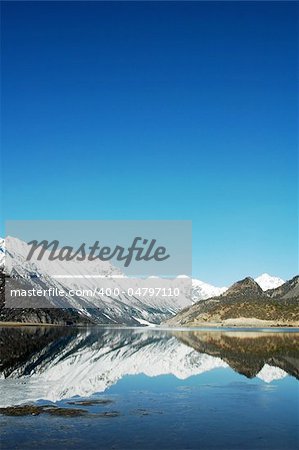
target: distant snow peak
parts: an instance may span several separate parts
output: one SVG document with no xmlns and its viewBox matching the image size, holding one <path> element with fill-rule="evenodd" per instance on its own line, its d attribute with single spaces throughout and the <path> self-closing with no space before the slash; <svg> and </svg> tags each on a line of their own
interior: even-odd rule
<svg viewBox="0 0 299 450">
<path fill-rule="evenodd" d="M 264 273 L 259 276 L 260 277 L 255 278 L 255 281 L 259 284 L 261 288 L 265 291 L 269 289 L 274 289 L 280 286 L 286 282 L 282 279 L 278 277 L 269 275 L 270 274 Z"/>
<path fill-rule="evenodd" d="M 197 279 L 193 279 L 192 282 L 192 297 L 193 301 L 203 300 L 207 299 L 211 297 L 219 296 L 227 290 L 227 287 L 216 287 L 214 286 Z"/>
</svg>

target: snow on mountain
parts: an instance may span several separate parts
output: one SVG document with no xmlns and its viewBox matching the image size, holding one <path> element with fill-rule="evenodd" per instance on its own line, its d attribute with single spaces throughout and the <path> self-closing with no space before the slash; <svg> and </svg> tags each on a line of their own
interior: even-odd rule
<svg viewBox="0 0 299 450">
<path fill-rule="evenodd" d="M 71 297 L 66 294 L 64 299 L 68 306 L 81 310 L 90 315 L 90 309 L 96 308 L 102 313 L 96 318 L 100 322 L 139 324 L 153 323 L 157 324 L 196 302 L 202 300 L 222 294 L 226 291 L 227 287 L 217 287 L 196 279 L 192 279 L 182 275 L 173 280 L 167 280 L 157 277 L 150 277 L 143 281 L 128 278 L 118 269 L 111 264 L 98 259 L 93 261 L 51 261 L 45 256 L 39 261 L 35 254 L 30 261 L 25 261 L 29 251 L 28 244 L 14 237 L 6 237 L 6 247 L 5 270 L 11 277 L 25 278 L 32 287 L 55 288 L 63 290 L 67 293 L 71 290 L 82 291 L 95 291 L 100 287 L 113 289 L 111 295 L 96 294 L 91 297 L 79 293 Z M 150 286 L 164 288 L 179 288 L 180 296 L 144 295 L 127 295 L 127 289 L 132 288 L 137 291 L 139 287 L 152 287 Z M 265 290 L 277 287 L 285 282 L 281 279 L 267 274 L 263 274 L 254 280 Z M 0 239 L 0 266 L 4 267 L 5 244 L 4 239 Z M 54 306 L 62 306 L 61 298 L 49 298 Z"/>
<path fill-rule="evenodd" d="M 262 380 L 267 383 L 271 383 L 273 381 L 282 379 L 288 375 L 285 371 L 277 367 L 274 367 L 267 364 L 266 363 L 260 372 L 259 372 L 256 376 Z"/>
<path fill-rule="evenodd" d="M 218 288 L 184 276 L 178 277 L 172 280 L 168 280 L 157 277 L 150 277 L 142 281 L 136 279 L 128 278 L 108 262 L 104 262 L 98 259 L 93 261 L 50 261 L 46 255 L 50 253 L 45 251 L 45 256 L 40 261 L 35 254 L 30 261 L 26 260 L 29 250 L 28 244 L 16 238 L 6 237 L 6 252 L 5 271 L 13 278 L 24 278 L 33 288 L 41 285 L 45 288 L 61 289 L 67 292 L 71 290 L 82 291 L 98 291 L 92 296 L 87 297 L 79 293 L 74 296 L 65 295 L 64 300 L 68 307 L 79 309 L 86 312 L 97 307 L 101 312 L 101 317 L 96 318 L 102 323 L 123 323 L 132 324 L 159 323 L 186 307 L 191 306 L 194 302 L 222 292 L 222 288 Z M 179 288 L 179 296 L 152 295 L 148 292 L 144 294 L 138 294 L 140 287 L 155 287 L 163 289 Z M 53 305 L 62 307 L 62 299 L 51 296 L 50 300 Z M 108 288 L 113 291 L 110 295 L 98 293 L 99 288 Z M 128 289 L 134 290 L 134 295 L 128 295 Z M 2 249 L 5 243 L 2 239 Z"/>
<path fill-rule="evenodd" d="M 39 260 L 37 258 L 37 254 L 33 254 L 30 261 L 26 261 L 27 256 L 31 247 L 25 242 L 17 238 L 8 236 L 6 239 L 6 258 L 5 269 L 7 273 L 11 273 L 13 271 L 21 276 L 26 277 L 33 273 L 38 276 L 40 275 L 47 274 L 53 276 L 74 278 L 84 276 L 87 274 L 90 276 L 101 274 L 103 276 L 116 276 L 121 275 L 120 271 L 108 262 L 99 260 L 89 261 L 87 260 L 78 262 L 74 260 L 68 261 L 61 261 L 57 260 L 53 261 L 49 260 L 48 256 L 50 252 L 46 250 L 45 256 Z"/>
<path fill-rule="evenodd" d="M 204 300 L 209 298 L 212 297 L 220 295 L 226 291 L 228 287 L 216 287 L 207 283 L 201 281 L 197 279 L 192 279 L 192 300 L 195 302 L 199 300 Z"/>
<path fill-rule="evenodd" d="M 5 240 L 1 238 L 0 239 L 0 269 L 4 269 L 5 257 Z"/>
<path fill-rule="evenodd" d="M 272 276 L 266 273 L 264 273 L 254 279 L 259 284 L 261 288 L 265 291 L 269 289 L 274 289 L 280 286 L 286 282 L 282 279 L 278 277 Z"/>
</svg>

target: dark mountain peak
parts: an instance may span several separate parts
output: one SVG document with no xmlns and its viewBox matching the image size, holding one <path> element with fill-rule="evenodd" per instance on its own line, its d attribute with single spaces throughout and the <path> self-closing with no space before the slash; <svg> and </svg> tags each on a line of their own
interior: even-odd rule
<svg viewBox="0 0 299 450">
<path fill-rule="evenodd" d="M 296 285 L 299 285 L 299 275 L 294 276 L 291 280 L 290 280 L 285 283 L 289 283 L 292 287 L 298 286 Z"/>
<path fill-rule="evenodd" d="M 299 298 L 299 275 L 294 276 L 292 279 L 287 281 L 282 285 L 277 288 L 273 289 L 270 289 L 266 291 L 267 295 L 274 298 L 278 297 L 283 298 Z"/>
<path fill-rule="evenodd" d="M 238 296 L 252 296 L 256 297 L 265 295 L 261 287 L 256 283 L 254 279 L 250 277 L 247 277 L 235 283 L 223 294 L 222 295 L 226 297 L 231 296 L 233 297 Z"/>
</svg>

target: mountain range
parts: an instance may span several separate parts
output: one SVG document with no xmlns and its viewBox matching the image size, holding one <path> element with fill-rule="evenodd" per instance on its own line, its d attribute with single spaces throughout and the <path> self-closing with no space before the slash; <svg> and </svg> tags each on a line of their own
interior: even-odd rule
<svg viewBox="0 0 299 450">
<path fill-rule="evenodd" d="M 78 323 L 121 324 L 137 326 L 144 325 L 155 325 L 165 322 L 169 325 L 175 325 L 190 324 L 193 319 L 193 312 L 205 310 L 210 305 L 215 303 L 215 299 L 227 302 L 236 286 L 229 287 L 217 287 L 196 279 L 191 279 L 185 276 L 178 277 L 171 281 L 155 277 L 145 280 L 145 283 L 159 284 L 161 286 L 175 286 L 180 288 L 180 297 L 171 296 L 167 297 L 146 295 L 134 295 L 129 297 L 124 291 L 123 286 L 132 286 L 133 281 L 128 278 L 108 262 L 97 260 L 77 263 L 73 262 L 55 261 L 54 272 L 59 276 L 53 276 L 53 264 L 50 268 L 48 258 L 26 260 L 28 246 L 25 242 L 13 237 L 7 237 L 6 241 L 0 238 L 0 291 L 1 295 L 0 312 L 0 321 L 40 323 L 71 324 Z M 18 304 L 17 308 L 4 307 L 11 303 L 9 293 L 13 289 L 23 289 L 27 291 L 33 288 L 53 289 L 62 290 L 67 293 L 70 289 L 95 289 L 100 283 L 109 286 L 114 291 L 112 295 L 96 295 L 92 298 L 76 295 L 71 297 L 66 294 L 64 301 L 58 296 L 44 296 L 38 299 L 40 308 L 32 308 L 32 302 L 26 303 L 25 298 L 17 298 Z M 271 276 L 265 273 L 254 279 L 251 287 L 259 299 L 268 300 L 270 296 L 277 299 L 282 292 L 286 283 L 280 278 Z M 240 283 L 237 295 L 242 298 L 243 290 L 248 298 L 249 293 L 247 283 Z M 204 323 L 218 318 L 212 316 L 206 318 L 200 316 Z M 192 320 L 184 320 L 189 311 L 192 316 Z M 7 288 L 5 298 L 4 283 Z M 102 277 L 99 282 L 98 275 Z"/>
<path fill-rule="evenodd" d="M 221 295 L 204 300 L 182 310 L 174 317 L 169 319 L 165 324 L 173 326 L 202 326 L 206 325 L 221 326 L 254 326 L 258 327 L 273 326 L 281 327 L 286 326 L 299 327 L 299 276 L 295 276 L 294 278 L 275 288 L 264 291 L 256 281 L 249 277 L 235 283 Z"/>
<path fill-rule="evenodd" d="M 144 285 L 140 282 L 127 277 L 108 262 L 97 260 L 92 261 L 76 262 L 55 261 L 54 266 L 50 264 L 46 256 L 39 261 L 36 257 L 27 262 L 28 244 L 16 238 L 8 237 L 0 242 L 0 264 L 2 264 L 6 288 L 6 306 L 12 303 L 9 293 L 12 289 L 23 289 L 27 291 L 34 288 L 63 290 L 66 294 L 63 300 L 55 295 L 38 298 L 39 304 L 43 308 L 32 308 L 32 302 L 20 297 L 15 300 L 18 308 L 2 311 L 2 320 L 17 320 L 23 322 L 44 322 L 62 323 L 66 320 L 75 322 L 86 321 L 102 324 L 113 324 L 144 325 L 157 324 L 175 314 L 183 308 L 191 305 L 196 301 L 224 292 L 226 288 L 218 288 L 203 282 L 183 276 L 170 280 L 154 277 L 147 278 L 143 283 L 147 286 L 178 287 L 180 291 L 180 296 L 169 296 L 135 295 L 128 296 L 126 292 L 128 287 L 134 289 Z M 93 291 L 100 286 L 107 287 L 112 290 L 112 294 L 97 294 L 89 298 L 83 295 L 68 296 L 69 290 L 89 290 Z M 49 317 L 51 308 L 53 311 L 53 321 Z M 73 309 L 71 320 L 67 310 Z M 3 297 L 1 306 L 5 306 Z"/>
</svg>

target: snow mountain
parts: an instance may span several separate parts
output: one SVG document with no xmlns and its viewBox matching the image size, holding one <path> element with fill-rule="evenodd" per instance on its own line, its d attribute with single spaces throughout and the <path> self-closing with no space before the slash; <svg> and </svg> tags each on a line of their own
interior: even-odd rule
<svg viewBox="0 0 299 450">
<path fill-rule="evenodd" d="M 88 261 L 49 261 L 46 256 L 39 261 L 35 255 L 30 261 L 25 261 L 28 254 L 28 244 L 14 237 L 7 237 L 6 241 L 0 238 L 0 267 L 11 279 L 6 282 L 17 287 L 22 287 L 27 290 L 31 288 L 52 289 L 52 294 L 43 298 L 42 308 L 71 308 L 78 311 L 87 320 L 98 323 L 137 325 L 145 325 L 158 324 L 175 315 L 183 309 L 191 306 L 196 302 L 221 295 L 227 291 L 227 287 L 217 287 L 199 280 L 184 276 L 180 276 L 172 280 L 167 280 L 156 277 L 151 277 L 142 281 L 126 277 L 122 272 L 111 264 L 100 260 Z M 140 295 L 139 287 L 179 288 L 180 296 L 144 295 Z M 263 290 L 272 289 L 282 285 L 284 281 L 280 278 L 265 274 L 254 279 Z M 56 293 L 60 290 L 66 292 L 63 299 Z M 97 292 L 92 296 L 83 295 L 87 291 Z M 75 291 L 75 295 L 69 296 L 69 290 Z M 128 289 L 133 290 L 133 295 L 128 295 Z M 35 320 L 32 312 L 30 319 Z M 100 288 L 104 288 L 104 292 L 99 292 Z M 23 321 L 28 321 L 25 317 Z"/>
<path fill-rule="evenodd" d="M 270 274 L 264 273 L 254 279 L 259 284 L 261 288 L 265 291 L 269 289 L 274 289 L 284 284 L 285 282 L 284 280 L 278 277 L 269 275 Z"/>
<path fill-rule="evenodd" d="M 197 279 L 192 279 L 192 300 L 195 302 L 201 300 L 203 300 L 220 295 L 226 291 L 228 287 L 216 287 L 207 283 L 204 282 Z"/>
<path fill-rule="evenodd" d="M 126 277 L 123 273 L 108 262 L 104 262 L 100 260 L 88 261 L 49 261 L 46 256 L 38 260 L 35 255 L 30 261 L 25 261 L 29 251 L 28 244 L 14 237 L 6 237 L 6 249 L 5 272 L 10 278 L 8 282 L 16 288 L 22 287 L 27 290 L 33 288 L 52 289 L 51 295 L 39 300 L 40 304 L 49 308 L 74 308 L 97 323 L 104 323 L 136 325 L 143 325 L 158 324 L 197 301 L 222 293 L 227 288 L 218 288 L 209 284 L 183 276 L 170 280 L 155 277 L 151 277 L 141 281 Z M 162 289 L 179 288 L 180 296 L 151 295 L 150 293 L 140 294 L 140 287 L 158 287 Z M 0 242 L 0 254 L 4 265 L 5 242 L 2 238 Z M 66 292 L 63 298 L 57 295 L 58 290 Z M 85 296 L 86 291 L 92 291 L 92 296 Z M 75 291 L 75 295 L 69 296 L 70 290 Z M 133 291 L 133 295 L 128 295 L 129 290 Z M 24 305 L 24 298 L 20 304 Z"/>
</svg>

